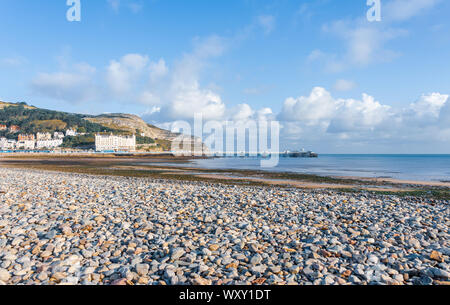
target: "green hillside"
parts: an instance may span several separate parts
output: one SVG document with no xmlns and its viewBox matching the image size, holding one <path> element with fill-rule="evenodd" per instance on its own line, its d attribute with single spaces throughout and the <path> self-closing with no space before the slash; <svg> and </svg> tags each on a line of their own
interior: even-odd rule
<svg viewBox="0 0 450 305">
<path fill-rule="evenodd" d="M 112 126 L 106 122 L 101 121 L 97 122 L 95 120 L 103 117 L 69 113 L 37 108 L 33 106 L 30 106 L 25 103 L 8 103 L 0 101 L 0 124 L 8 126 L 15 125 L 20 126 L 20 133 L 25 134 L 35 134 L 39 132 L 63 132 L 69 129 L 73 129 L 85 135 L 73 137 L 65 137 L 63 147 L 79 147 L 88 148 L 94 146 L 94 134 L 102 132 L 112 132 L 116 134 L 128 134 L 137 133 L 137 144 L 150 144 L 155 142 L 154 139 L 147 136 L 141 136 L 137 130 L 130 129 L 123 125 Z M 17 133 L 12 133 L 8 130 L 0 131 L 0 137 L 5 137 L 9 139 L 17 139 Z M 133 119 L 138 121 L 138 118 Z"/>
<path fill-rule="evenodd" d="M 45 132 L 64 131 L 69 128 L 80 129 L 87 133 L 104 132 L 112 132 L 116 130 L 89 121 L 84 118 L 89 116 L 78 114 L 74 114 L 43 109 L 31 107 L 23 103 L 16 104 L 2 103 L 3 108 L 0 108 L 0 124 L 4 124 L 8 126 L 15 125 L 19 126 L 21 129 L 21 133 L 30 133 Z"/>
</svg>

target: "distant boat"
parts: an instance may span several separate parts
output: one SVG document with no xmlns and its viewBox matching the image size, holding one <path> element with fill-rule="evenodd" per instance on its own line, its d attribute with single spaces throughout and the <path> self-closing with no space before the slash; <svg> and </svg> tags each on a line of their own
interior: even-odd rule
<svg viewBox="0 0 450 305">
<path fill-rule="evenodd" d="M 263 158 L 267 158 L 271 156 L 270 155 L 267 151 L 263 151 L 265 152 L 261 153 L 261 157 Z"/>
<path fill-rule="evenodd" d="M 301 151 L 292 151 L 294 152 L 286 151 L 283 155 L 284 157 L 295 158 L 318 158 L 318 154 L 314 152 L 310 151 L 305 151 L 304 149 Z"/>
</svg>

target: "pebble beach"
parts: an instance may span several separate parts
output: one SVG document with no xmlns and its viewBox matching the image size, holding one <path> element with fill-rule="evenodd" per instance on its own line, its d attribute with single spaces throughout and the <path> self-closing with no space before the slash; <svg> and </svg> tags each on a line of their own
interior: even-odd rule
<svg viewBox="0 0 450 305">
<path fill-rule="evenodd" d="M 51 285 L 60 284 L 79 285 L 223 285 L 230 284 L 357 285 L 378 284 L 401 285 L 450 285 L 450 251 L 449 238 L 450 216 L 449 201 L 443 200 L 362 193 L 352 194 L 329 190 L 305 191 L 297 188 L 249 186 L 239 185 L 234 186 L 200 182 L 185 182 L 145 178 L 95 176 L 83 174 L 49 172 L 7 168 L 0 168 L 0 284 Z"/>
</svg>

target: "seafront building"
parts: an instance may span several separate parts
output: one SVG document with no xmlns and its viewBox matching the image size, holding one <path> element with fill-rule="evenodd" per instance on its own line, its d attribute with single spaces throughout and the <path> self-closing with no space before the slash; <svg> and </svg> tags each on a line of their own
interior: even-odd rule
<svg viewBox="0 0 450 305">
<path fill-rule="evenodd" d="M 38 133 L 36 134 L 36 138 L 38 141 L 43 140 L 41 141 L 46 140 L 50 140 L 52 139 L 52 135 L 49 133 Z"/>
<path fill-rule="evenodd" d="M 31 134 L 20 134 L 18 137 L 18 141 L 35 141 L 36 139 L 35 135 Z"/>
<path fill-rule="evenodd" d="M 19 134 L 16 140 L 4 138 L 0 138 L 0 150 L 33 150 L 52 149 L 60 147 L 64 143 L 64 139 L 67 135 L 71 136 L 76 135 L 80 135 L 75 131 L 71 129 L 62 132 L 55 132 L 51 133 L 47 132 L 38 132 L 36 135 L 32 134 Z M 122 152 L 132 152 L 136 151 L 136 135 L 131 135 L 97 134 L 95 137 L 95 145 L 96 151 L 103 152 L 107 151 Z M 9 129 L 17 130 L 21 129 L 15 129 L 14 126 L 10 126 Z"/>
<path fill-rule="evenodd" d="M 20 127 L 16 125 L 12 125 L 9 127 L 9 131 L 12 133 L 16 133 L 20 131 Z"/>
<path fill-rule="evenodd" d="M 0 138 L 0 148 L 1 150 L 5 150 L 14 149 L 16 145 L 16 141 L 15 140 L 11 140 L 4 138 Z"/>
<path fill-rule="evenodd" d="M 36 149 L 42 149 L 47 148 L 49 149 L 58 147 L 62 145 L 63 143 L 63 139 L 48 139 L 46 140 L 40 140 L 36 141 Z"/>
<path fill-rule="evenodd" d="M 0 150 L 24 150 L 47 149 L 51 149 L 59 147 L 63 144 L 65 136 L 63 132 L 54 132 L 53 134 L 46 132 L 48 133 L 27 134 L 20 134 L 17 136 L 17 140 L 2 138 L 0 140 Z M 11 131 L 12 126 L 9 128 Z"/>
<path fill-rule="evenodd" d="M 21 134 L 18 136 L 18 140 L 15 144 L 15 148 L 18 149 L 31 150 L 35 149 L 36 144 L 36 140 L 35 135 L 31 134 Z"/>
<path fill-rule="evenodd" d="M 77 131 L 76 131 L 72 129 L 67 129 L 65 135 L 68 136 L 77 136 Z"/>
<path fill-rule="evenodd" d="M 63 132 L 54 132 L 53 137 L 55 139 L 64 139 L 65 136 Z"/>
<path fill-rule="evenodd" d="M 18 149 L 30 150 L 34 150 L 36 146 L 36 141 L 32 140 L 20 140 L 22 141 L 17 141 L 15 144 L 15 148 Z"/>
<path fill-rule="evenodd" d="M 97 134 L 95 137 L 95 143 L 96 151 L 100 152 L 109 151 L 127 151 L 131 152 L 136 150 L 136 135 L 129 136 L 125 136 L 109 134 L 110 135 Z"/>
<path fill-rule="evenodd" d="M 35 136 L 33 135 L 25 134 L 22 134 L 18 135 L 18 141 L 33 140 L 35 140 Z"/>
</svg>

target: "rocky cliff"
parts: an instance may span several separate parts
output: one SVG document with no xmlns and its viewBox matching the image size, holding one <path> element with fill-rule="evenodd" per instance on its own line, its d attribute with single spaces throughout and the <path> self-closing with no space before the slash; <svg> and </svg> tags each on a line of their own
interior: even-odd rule
<svg viewBox="0 0 450 305">
<path fill-rule="evenodd" d="M 154 139 L 172 140 L 179 135 L 149 124 L 142 120 L 139 116 L 128 114 L 105 114 L 100 116 L 90 117 L 86 117 L 85 119 L 91 122 L 96 123 L 109 128 L 114 129 L 122 130 L 126 131 L 140 135 L 142 134 L 146 137 Z"/>
<path fill-rule="evenodd" d="M 121 130 L 158 140 L 163 140 L 171 142 L 176 138 L 180 136 L 180 134 L 171 132 L 157 127 L 147 123 L 138 116 L 129 114 L 105 114 L 100 116 L 90 117 L 86 117 L 85 119 L 93 123 L 99 124 L 106 127 L 117 130 Z M 189 150 L 200 149 L 204 152 L 208 152 L 208 149 L 199 138 L 186 136 L 181 145 L 189 146 L 180 148 L 182 150 Z"/>
</svg>

